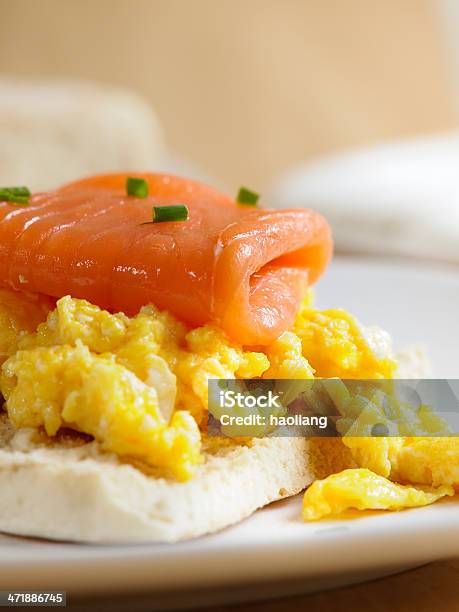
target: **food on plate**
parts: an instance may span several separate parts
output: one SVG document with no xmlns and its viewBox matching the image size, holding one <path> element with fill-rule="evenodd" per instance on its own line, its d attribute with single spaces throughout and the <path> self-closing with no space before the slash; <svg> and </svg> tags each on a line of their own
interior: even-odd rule
<svg viewBox="0 0 459 612">
<path fill-rule="evenodd" d="M 401 485 L 391 481 L 367 469 L 348 469 L 336 474 L 331 475 L 324 480 L 316 480 L 306 491 L 303 501 L 303 516 L 305 520 L 316 520 L 331 514 L 337 514 L 349 509 L 398 510 L 398 509 L 428 505 L 445 496 L 452 496 L 455 492 L 453 486 L 443 485 L 437 488 Z"/>
<path fill-rule="evenodd" d="M 12 209 L 10 201 L 0 205 L 0 284 L 13 289 L 61 297 L 66 294 L 85 299 L 104 308 L 131 315 L 150 302 L 194 327 L 210 322 L 217 325 L 232 338 L 246 345 L 267 345 L 293 324 L 298 306 L 306 288 L 320 276 L 330 259 L 332 246 L 329 226 L 321 216 L 310 210 L 271 211 L 236 204 L 232 199 L 207 186 L 176 177 L 157 175 L 148 176 L 150 197 L 137 197 L 126 193 L 126 176 L 112 175 L 87 179 L 68 185 L 57 191 L 34 196 L 27 207 Z M 152 204 L 159 208 L 183 205 L 184 201 L 189 211 L 187 223 L 150 223 Z"/>
<path fill-rule="evenodd" d="M 393 354 L 388 334 L 376 328 L 364 328 L 345 310 L 318 310 L 314 306 L 310 287 L 324 271 L 332 253 L 329 226 L 321 216 L 309 210 L 266 211 L 258 207 L 255 193 L 241 188 L 236 201 L 202 184 L 168 175 L 116 174 L 83 179 L 51 192 L 33 195 L 24 187 L 0 189 L 0 387 L 5 403 L 0 418 L 0 486 L 9 493 L 0 501 L 0 530 L 12 533 L 83 541 L 174 541 L 208 533 L 237 522 L 267 503 L 299 492 L 312 483 L 304 498 L 304 517 L 311 520 L 348 508 L 397 508 L 428 504 L 454 491 L 459 475 L 444 459 L 459 452 L 454 439 L 387 437 L 306 438 L 302 437 L 212 438 L 207 429 L 209 379 L 285 379 L 354 378 L 387 379 L 400 375 L 403 359 Z"/>
</svg>

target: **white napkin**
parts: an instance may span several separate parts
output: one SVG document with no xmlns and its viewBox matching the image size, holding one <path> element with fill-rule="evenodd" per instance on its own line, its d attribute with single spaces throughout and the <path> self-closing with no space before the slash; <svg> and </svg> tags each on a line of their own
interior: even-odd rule
<svg viewBox="0 0 459 612">
<path fill-rule="evenodd" d="M 303 206 L 315 208 L 324 214 L 332 225 L 337 250 L 351 252 L 407 255 L 459 262 L 459 132 L 447 135 L 400 142 L 326 158 L 314 163 L 304 163 L 281 178 L 268 195 L 268 202 L 274 207 L 290 207 Z"/>
</svg>

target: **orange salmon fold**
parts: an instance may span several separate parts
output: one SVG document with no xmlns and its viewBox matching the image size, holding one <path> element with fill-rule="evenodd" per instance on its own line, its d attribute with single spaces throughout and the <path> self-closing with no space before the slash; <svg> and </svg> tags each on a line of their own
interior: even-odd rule
<svg viewBox="0 0 459 612">
<path fill-rule="evenodd" d="M 22 207 L 6 202 L 0 203 L 0 286 L 58 297 L 67 295 L 88 300 L 106 309 L 133 315 L 144 305 L 151 303 L 171 313 L 192 327 L 211 322 L 219 326 L 232 338 L 245 345 L 267 345 L 292 325 L 305 289 L 316 281 L 329 262 L 332 252 L 331 230 L 322 216 L 309 209 L 273 210 L 237 205 L 233 199 L 201 183 L 169 175 L 129 173 L 97 176 L 69 184 L 55 191 L 34 195 L 28 206 Z M 142 224 L 152 219 L 152 207 L 184 203 L 190 211 L 188 221 Z M 125 187 L 127 175 L 144 178 L 149 183 L 149 197 L 144 199 L 127 196 Z"/>
</svg>

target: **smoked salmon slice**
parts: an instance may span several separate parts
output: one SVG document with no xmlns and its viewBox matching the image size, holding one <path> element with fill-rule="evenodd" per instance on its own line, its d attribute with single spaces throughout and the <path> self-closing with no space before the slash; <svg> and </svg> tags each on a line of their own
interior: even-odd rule
<svg viewBox="0 0 459 612">
<path fill-rule="evenodd" d="M 193 327 L 210 322 L 220 326 L 230 337 L 245 345 L 267 345 L 291 326 L 306 287 L 314 283 L 326 267 L 333 251 L 330 228 L 322 216 L 309 209 L 273 210 L 238 205 L 233 199 L 201 183 L 169 175 L 131 173 L 98 176 L 71 183 L 55 191 L 32 196 L 28 206 L 16 206 L 8 202 L 0 202 L 0 285 L 17 290 L 41 293 L 56 297 L 68 294 L 85 299 L 111 311 L 122 311 L 129 315 L 135 314 L 141 306 L 151 303 L 170 312 Z M 152 206 L 165 206 L 184 203 L 189 209 L 189 219 L 185 221 L 143 224 L 152 219 Z M 126 195 L 126 176 L 143 177 L 149 184 L 149 196 L 143 199 Z"/>
</svg>

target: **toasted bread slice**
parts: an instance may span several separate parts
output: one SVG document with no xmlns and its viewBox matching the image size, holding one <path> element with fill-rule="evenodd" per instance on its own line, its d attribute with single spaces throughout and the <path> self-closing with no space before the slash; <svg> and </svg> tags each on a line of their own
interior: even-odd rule
<svg viewBox="0 0 459 612">
<path fill-rule="evenodd" d="M 113 455 L 101 452 L 96 442 L 87 440 L 70 432 L 51 439 L 33 429 L 14 431 L 4 413 L 0 419 L 0 488 L 4 493 L 0 500 L 0 530 L 9 533 L 58 539 L 93 542 L 134 541 L 177 541 L 213 532 L 241 520 L 268 503 L 298 493 L 314 480 L 346 466 L 340 441 L 331 439 L 279 438 L 254 439 L 250 445 L 235 444 L 211 445 L 205 450 L 205 460 L 194 477 L 185 483 L 168 480 L 143 471 L 142 467 L 122 462 Z"/>
</svg>

